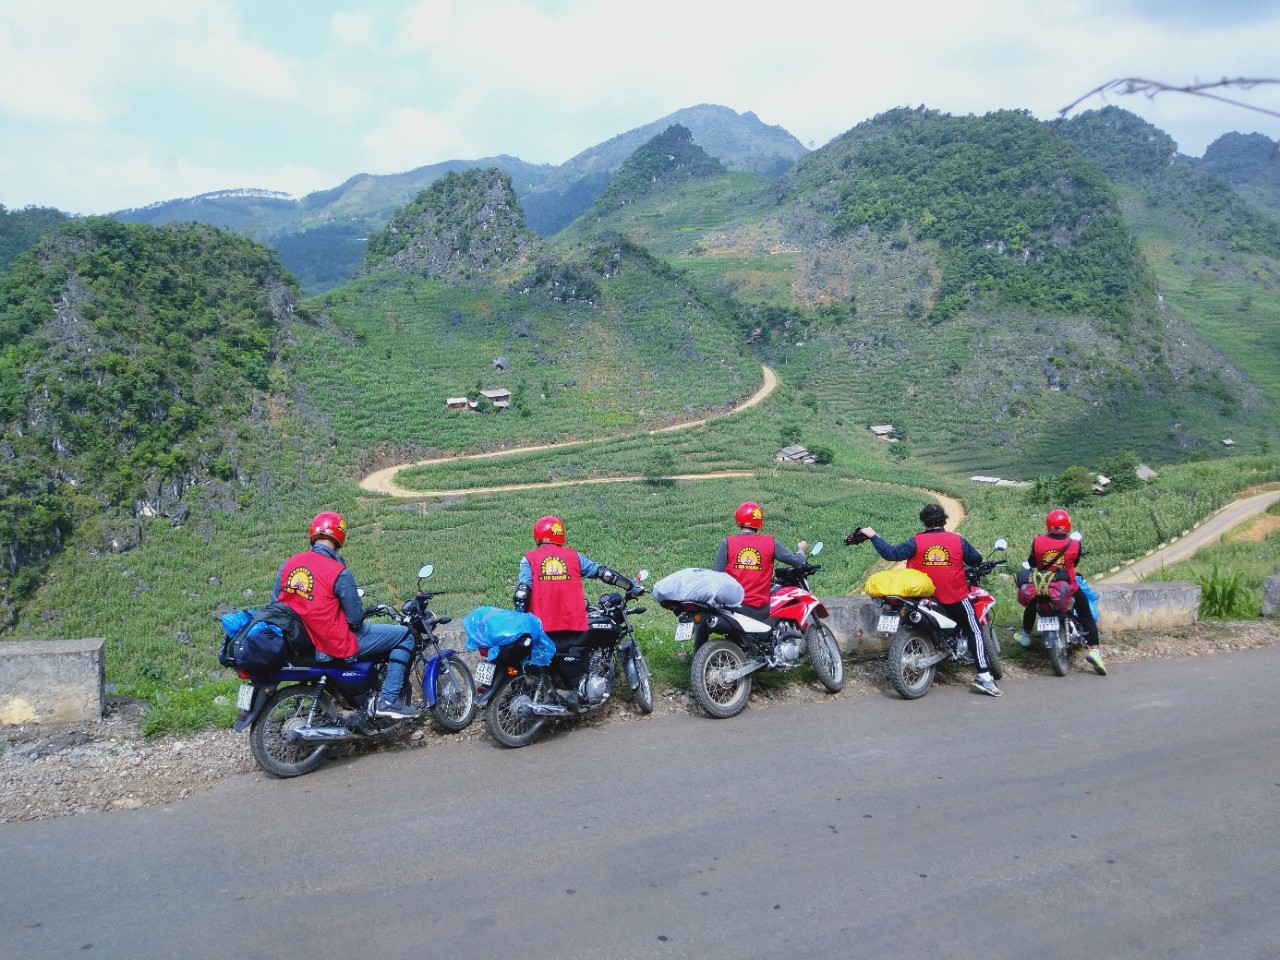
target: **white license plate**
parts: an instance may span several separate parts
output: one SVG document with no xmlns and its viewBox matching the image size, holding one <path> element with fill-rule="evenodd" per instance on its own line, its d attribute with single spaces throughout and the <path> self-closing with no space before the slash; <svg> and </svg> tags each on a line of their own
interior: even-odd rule
<svg viewBox="0 0 1280 960">
<path fill-rule="evenodd" d="M 1047 632 L 1057 632 L 1059 629 L 1059 620 L 1055 617 L 1040 616 L 1037 620 L 1037 630 L 1042 633 Z"/>
<path fill-rule="evenodd" d="M 253 684 L 241 684 L 238 690 L 237 701 L 236 705 L 237 709 L 247 711 L 252 705 L 254 689 Z"/>
<path fill-rule="evenodd" d="M 685 642 L 691 639 L 693 634 L 694 624 L 691 620 L 690 621 L 678 622 L 675 633 L 675 638 L 676 642 Z"/>
<path fill-rule="evenodd" d="M 877 623 L 877 632 L 884 633 L 895 633 L 900 625 L 900 617 L 895 614 L 885 614 L 879 616 Z"/>
<path fill-rule="evenodd" d="M 485 661 L 478 663 L 475 669 L 474 676 L 475 683 L 480 686 L 488 686 L 492 684 L 495 672 L 495 667 L 493 663 Z"/>
</svg>

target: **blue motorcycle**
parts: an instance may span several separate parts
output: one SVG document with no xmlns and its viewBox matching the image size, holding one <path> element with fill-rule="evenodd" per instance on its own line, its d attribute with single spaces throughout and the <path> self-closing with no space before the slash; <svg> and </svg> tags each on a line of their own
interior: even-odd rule
<svg viewBox="0 0 1280 960">
<path fill-rule="evenodd" d="M 318 661 L 312 656 L 295 658 L 278 671 L 240 675 L 248 681 L 240 686 L 237 705 L 241 712 L 233 728 L 238 732 L 248 728 L 252 754 L 261 769 L 283 779 L 312 772 L 325 761 L 330 744 L 364 738 L 390 737 L 403 731 L 412 720 L 375 717 L 374 705 L 386 671 L 386 661 Z M 381 603 L 366 614 L 385 616 L 406 627 L 414 638 L 414 657 L 407 672 L 402 699 L 426 710 L 443 730 L 456 733 L 469 725 L 476 713 L 476 694 L 472 673 L 454 650 L 441 647 L 433 628 L 452 622 L 452 617 L 438 617 L 428 608 L 433 595 L 424 589 L 424 582 L 435 570 L 429 563 L 419 570 L 417 594 L 398 611 Z"/>
</svg>

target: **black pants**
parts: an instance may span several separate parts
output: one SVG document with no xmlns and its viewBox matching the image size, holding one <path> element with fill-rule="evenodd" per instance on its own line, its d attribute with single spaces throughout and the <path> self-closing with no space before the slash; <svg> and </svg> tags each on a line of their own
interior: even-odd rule
<svg viewBox="0 0 1280 960">
<path fill-rule="evenodd" d="M 1085 632 L 1087 645 L 1091 647 L 1099 646 L 1099 635 L 1097 625 L 1087 598 L 1082 590 L 1077 589 L 1073 596 L 1073 608 L 1076 616 Z M 1029 635 L 1033 632 L 1037 615 L 1036 604 L 1031 604 L 1024 609 L 1023 620 L 1023 632 Z"/>
</svg>

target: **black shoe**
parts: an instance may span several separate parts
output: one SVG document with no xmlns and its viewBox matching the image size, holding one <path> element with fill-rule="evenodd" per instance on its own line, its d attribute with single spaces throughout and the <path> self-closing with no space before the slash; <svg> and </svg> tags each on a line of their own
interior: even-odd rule
<svg viewBox="0 0 1280 960">
<path fill-rule="evenodd" d="M 398 719 L 409 719 L 418 717 L 421 711 L 402 701 L 380 698 L 375 705 L 374 715 L 378 717 Z"/>
</svg>

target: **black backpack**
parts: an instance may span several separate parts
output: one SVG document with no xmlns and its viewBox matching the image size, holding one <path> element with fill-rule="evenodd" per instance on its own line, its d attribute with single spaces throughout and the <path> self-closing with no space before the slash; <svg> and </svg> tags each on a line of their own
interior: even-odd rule
<svg viewBox="0 0 1280 960">
<path fill-rule="evenodd" d="M 225 666 L 251 673 L 264 673 L 277 671 L 288 663 L 313 658 L 314 647 L 301 620 L 293 609 L 281 602 L 273 602 L 259 611 L 238 611 L 222 616 L 225 638 L 218 660 Z"/>
</svg>

